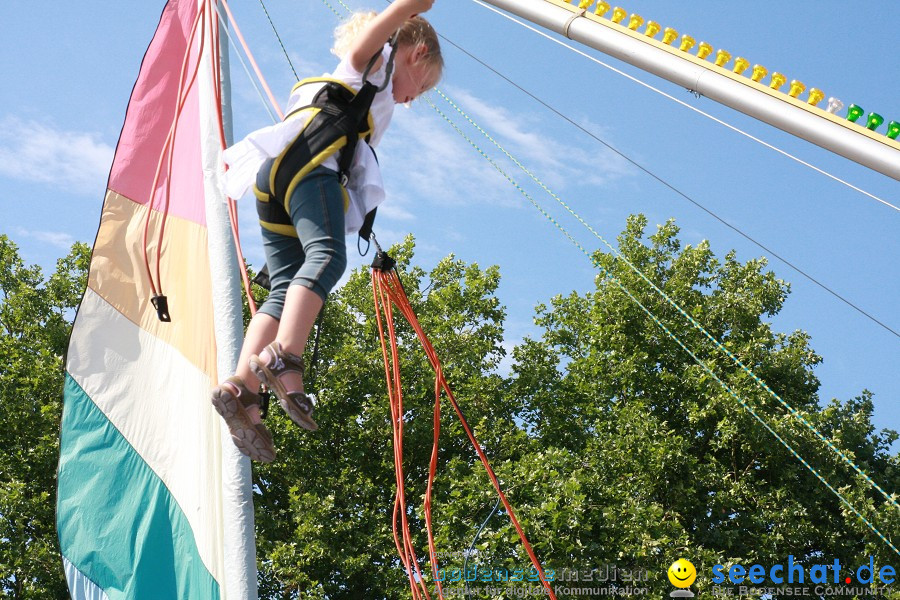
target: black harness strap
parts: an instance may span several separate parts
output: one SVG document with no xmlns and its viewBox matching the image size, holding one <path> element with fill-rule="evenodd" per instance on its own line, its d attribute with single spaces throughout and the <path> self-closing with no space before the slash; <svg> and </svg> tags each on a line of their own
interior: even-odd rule
<svg viewBox="0 0 900 600">
<path fill-rule="evenodd" d="M 363 84 L 357 93 L 337 82 L 327 82 L 315 95 L 310 105 L 299 108 L 295 112 L 312 107 L 319 109 L 306 125 L 301 133 L 278 158 L 269 158 L 262 166 L 257 176 L 256 189 L 258 193 L 257 210 L 260 221 L 264 224 L 288 227 L 293 223 L 284 205 L 287 195 L 298 174 L 316 160 L 322 160 L 323 154 L 339 145 L 337 152 L 338 170 L 342 187 L 346 187 L 356 148 L 361 136 L 372 134 L 369 130 L 369 110 L 376 94 L 385 89 L 391 78 L 397 45 L 392 38 L 391 43 L 392 48 L 385 67 L 385 78 L 380 86 L 368 81 L 368 76 L 382 52 L 375 54 L 368 63 L 362 77 Z M 374 209 L 366 215 L 359 233 L 360 238 L 369 240 L 376 213 Z"/>
</svg>

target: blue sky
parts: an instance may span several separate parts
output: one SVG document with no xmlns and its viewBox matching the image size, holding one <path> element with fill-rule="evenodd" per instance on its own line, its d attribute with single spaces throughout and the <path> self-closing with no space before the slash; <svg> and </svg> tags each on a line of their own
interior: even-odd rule
<svg viewBox="0 0 900 600">
<path fill-rule="evenodd" d="M 900 213 L 827 178 L 503 18 L 470 0 L 439 0 L 429 16 L 439 31 L 585 128 L 899 332 Z M 94 240 L 109 166 L 133 84 L 164 2 L 85 0 L 78 3 L 4 3 L 0 10 L 0 190 L 0 231 L 15 239 L 27 261 L 51 268 L 72 242 Z M 419 100 L 408 110 L 399 107 L 380 151 L 389 197 L 376 226 L 381 241 L 391 244 L 410 232 L 418 238 L 418 260 L 427 266 L 449 254 L 485 266 L 498 263 L 504 278 L 498 295 L 508 308 L 507 343 L 510 347 L 533 332 L 533 307 L 557 294 L 591 290 L 595 273 L 587 259 L 426 103 Z M 740 2 L 633 0 L 622 7 L 794 78 L 891 119 L 900 120 L 900 61 L 894 25 L 900 21 L 900 2 L 796 1 L 787 6 L 770 0 Z M 742 262 L 766 253 L 460 52 L 446 44 L 447 73 L 439 88 L 608 240 L 614 242 L 629 213 L 644 212 L 652 225 L 675 218 L 684 244 L 707 240 L 720 258 L 733 248 Z M 824 362 L 817 370 L 823 399 L 856 397 L 865 388 L 875 393 L 875 425 L 900 430 L 900 340 L 772 257 L 769 266 L 792 285 L 792 294 L 773 326 L 782 331 L 805 330 Z M 583 47 L 578 48 L 898 206 L 900 183 Z M 336 61 L 327 51 L 336 18 L 323 0 L 268 0 L 267 5 L 301 77 L 329 71 Z M 283 103 L 295 78 L 257 1 L 233 2 L 236 17 L 275 93 Z M 436 94 L 430 98 L 589 250 L 602 246 Z M 237 61 L 233 60 L 234 129 L 237 137 L 271 121 Z M 240 204 L 244 254 L 257 267 L 263 262 L 252 203 Z M 373 1 L 348 3 L 354 8 L 383 8 Z M 354 258 L 351 265 L 367 264 L 370 259 Z"/>
</svg>

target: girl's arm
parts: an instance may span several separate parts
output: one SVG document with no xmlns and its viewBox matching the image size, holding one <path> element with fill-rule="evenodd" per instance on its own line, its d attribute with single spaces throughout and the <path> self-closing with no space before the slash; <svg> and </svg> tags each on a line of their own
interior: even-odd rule
<svg viewBox="0 0 900 600">
<path fill-rule="evenodd" d="M 428 11 L 433 5 L 435 0 L 395 0 L 389 7 L 375 17 L 358 36 L 351 47 L 348 56 L 352 67 L 357 71 L 362 72 L 374 55 L 379 52 L 390 38 L 403 24 L 406 20 L 417 14 Z M 380 67 L 381 59 L 379 58 L 372 70 L 376 70 Z"/>
</svg>

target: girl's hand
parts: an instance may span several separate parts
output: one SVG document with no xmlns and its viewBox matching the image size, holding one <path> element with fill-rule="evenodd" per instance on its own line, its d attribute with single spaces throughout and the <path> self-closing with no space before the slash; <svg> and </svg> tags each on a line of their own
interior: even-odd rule
<svg viewBox="0 0 900 600">
<path fill-rule="evenodd" d="M 359 35 L 351 47 L 348 55 L 353 68 L 361 73 L 374 54 L 378 52 L 388 40 L 403 24 L 406 20 L 417 14 L 425 12 L 433 7 L 435 0 L 395 0 L 389 7 L 375 17 Z M 380 68 L 380 59 L 375 64 L 374 69 Z"/>
<path fill-rule="evenodd" d="M 426 12 L 432 8 L 436 0 L 405 0 L 404 4 L 409 6 L 410 12 L 410 16 L 413 16 L 417 14 Z"/>
</svg>

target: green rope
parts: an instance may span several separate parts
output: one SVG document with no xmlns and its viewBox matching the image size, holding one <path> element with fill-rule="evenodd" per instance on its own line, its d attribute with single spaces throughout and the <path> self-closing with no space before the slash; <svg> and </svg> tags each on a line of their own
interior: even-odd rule
<svg viewBox="0 0 900 600">
<path fill-rule="evenodd" d="M 837 447 L 817 430 L 808 420 L 775 392 L 735 355 L 730 351 L 643 273 L 623 256 L 589 224 L 520 162 L 507 151 L 457 105 L 448 97 L 436 89 L 438 94 L 491 142 L 580 223 L 622 260 L 698 330 L 711 341 L 771 396 L 799 420 L 846 463 L 850 466 L 896 508 L 900 510 L 900 504 L 889 494 L 876 483 Z"/>
<path fill-rule="evenodd" d="M 263 1 L 264 0 L 259 0 L 260 3 L 276 37 L 295 77 L 299 82 L 299 77 L 296 71 L 288 53 L 276 28 Z"/>
<path fill-rule="evenodd" d="M 523 195 L 580 250 L 605 277 L 620 289 L 639 307 L 702 368 L 734 398 L 802 464 L 833 493 L 864 523 L 899 556 L 900 550 L 846 499 L 841 493 L 825 480 L 823 476 L 794 450 L 792 446 L 783 438 L 742 398 L 676 336 L 613 275 L 606 269 L 561 225 L 538 204 L 529 194 L 474 142 L 445 114 L 428 99 L 428 103 L 443 118 L 484 158 Z"/>
<path fill-rule="evenodd" d="M 348 14 L 353 12 L 351 8 L 341 0 L 338 0 L 339 3 L 344 9 Z M 339 18 L 343 17 L 329 4 L 328 4 L 327 0 L 322 0 Z M 390 3 L 390 0 L 387 1 Z"/>
</svg>

